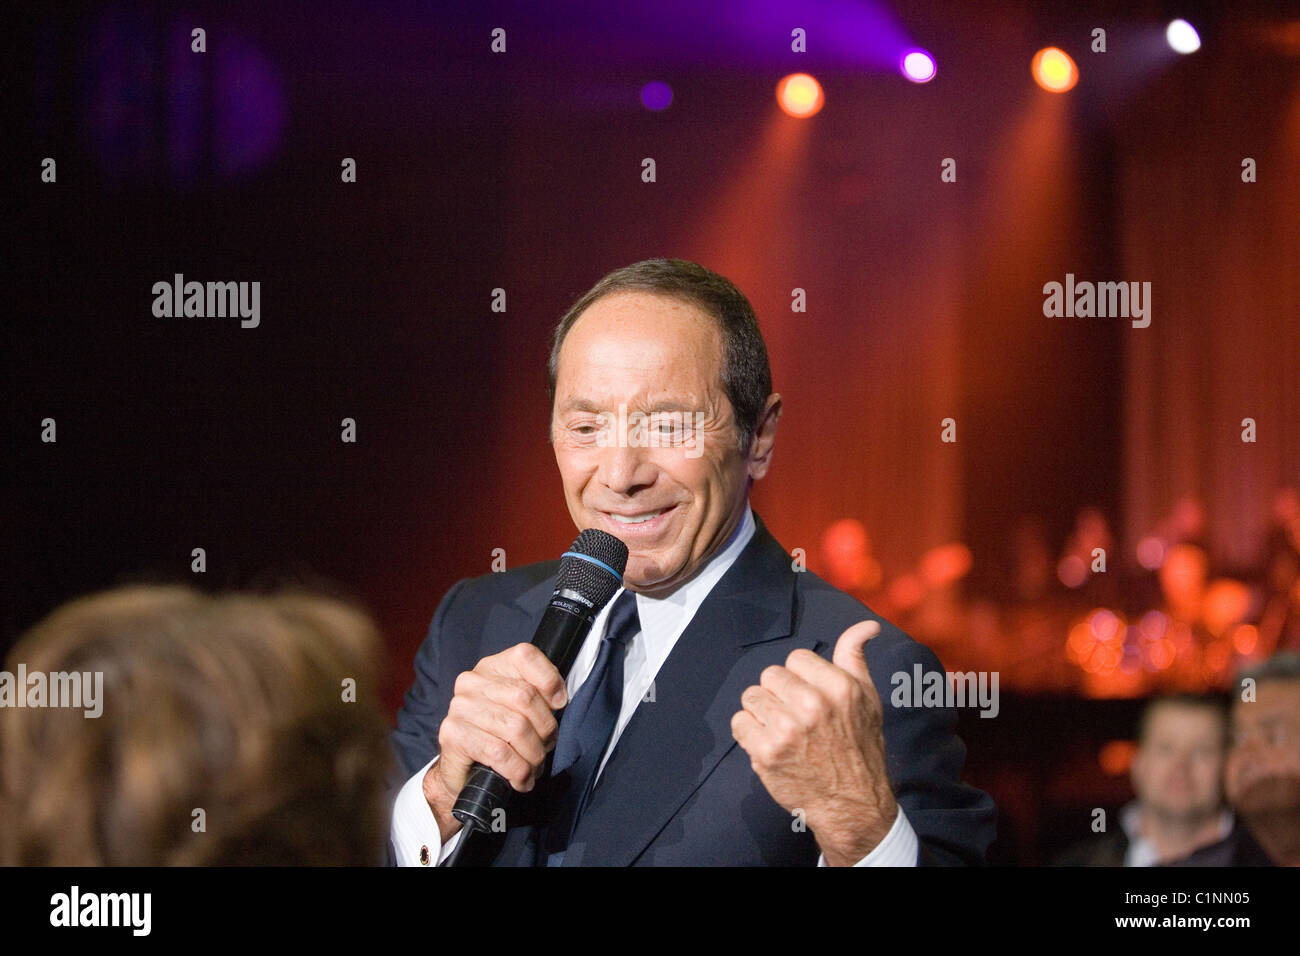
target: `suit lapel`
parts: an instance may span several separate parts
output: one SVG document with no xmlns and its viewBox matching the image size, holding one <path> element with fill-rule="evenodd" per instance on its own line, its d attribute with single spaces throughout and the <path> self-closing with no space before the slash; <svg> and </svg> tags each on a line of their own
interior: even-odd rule
<svg viewBox="0 0 1300 956">
<path fill-rule="evenodd" d="M 792 639 L 794 576 L 784 551 L 757 517 L 754 536 L 733 565 L 704 600 L 654 679 L 654 701 L 641 701 L 617 743 L 578 823 L 564 865 L 627 865 L 633 861 L 735 745 L 729 726 L 744 691 L 769 663 L 782 663 L 795 647 L 815 647 L 816 638 Z"/>
</svg>

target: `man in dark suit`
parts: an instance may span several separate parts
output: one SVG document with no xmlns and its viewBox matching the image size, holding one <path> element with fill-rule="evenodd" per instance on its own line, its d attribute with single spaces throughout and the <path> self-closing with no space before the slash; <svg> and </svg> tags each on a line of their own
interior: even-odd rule
<svg viewBox="0 0 1300 956">
<path fill-rule="evenodd" d="M 893 675 L 940 670 L 934 654 L 810 572 L 801 572 L 749 508 L 749 491 L 770 465 L 783 399 L 772 392 L 766 352 L 749 302 L 727 279 L 682 260 L 651 260 L 611 272 L 577 302 L 558 325 L 548 369 L 552 400 L 552 440 L 573 522 L 615 534 L 630 548 L 622 589 L 600 613 L 566 680 L 529 642 L 555 586 L 555 561 L 459 582 L 442 601 L 416 660 L 416 679 L 399 714 L 394 744 L 406 781 L 395 800 L 391 844 L 397 863 L 426 866 L 448 858 L 461 834 L 450 809 L 475 760 L 500 772 L 516 789 L 500 826 L 472 842 L 471 861 L 501 865 L 899 865 L 981 863 L 994 831 L 995 808 L 988 796 L 960 782 L 964 752 L 951 706 L 923 707 L 891 692 Z"/>
</svg>

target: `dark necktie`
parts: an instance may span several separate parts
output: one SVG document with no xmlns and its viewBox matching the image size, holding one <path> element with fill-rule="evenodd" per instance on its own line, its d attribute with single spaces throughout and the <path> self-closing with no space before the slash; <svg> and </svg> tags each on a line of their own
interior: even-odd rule
<svg viewBox="0 0 1300 956">
<path fill-rule="evenodd" d="M 624 660 L 627 643 L 640 629 L 635 593 L 624 590 L 611 609 L 597 658 L 592 670 L 561 716 L 551 772 L 553 777 L 567 772 L 569 782 L 551 823 L 546 829 L 537 862 L 547 866 L 558 866 L 593 787 L 598 767 L 615 729 L 622 706 L 624 675 Z"/>
</svg>

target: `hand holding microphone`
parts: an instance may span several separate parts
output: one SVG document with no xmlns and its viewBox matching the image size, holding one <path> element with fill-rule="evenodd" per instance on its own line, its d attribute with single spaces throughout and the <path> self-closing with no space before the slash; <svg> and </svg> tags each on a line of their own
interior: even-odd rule
<svg viewBox="0 0 1300 956">
<path fill-rule="evenodd" d="M 520 644 L 480 660 L 473 670 L 459 674 L 447 715 L 439 730 L 440 756 L 424 778 L 424 795 L 437 819 L 444 843 L 465 824 L 478 830 L 490 827 L 493 812 L 504 805 L 511 791 L 531 791 L 556 741 L 558 723 L 552 711 L 566 705 L 565 677 L 597 614 L 620 588 L 628 550 L 620 539 L 594 528 L 583 531 L 562 559 L 555 591 L 530 644 Z"/>
<path fill-rule="evenodd" d="M 568 703 L 564 680 L 554 665 L 532 644 L 521 644 L 480 660 L 473 670 L 460 673 L 455 685 L 455 693 L 438 735 L 440 756 L 424 777 L 424 795 L 434 812 L 444 844 L 462 825 L 451 813 L 475 763 L 487 767 L 503 777 L 516 792 L 530 791 L 556 741 L 558 721 L 552 712 Z"/>
</svg>

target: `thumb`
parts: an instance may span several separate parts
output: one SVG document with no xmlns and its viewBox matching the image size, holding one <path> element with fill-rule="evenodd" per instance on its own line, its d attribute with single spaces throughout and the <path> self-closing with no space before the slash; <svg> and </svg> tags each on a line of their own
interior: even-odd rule
<svg viewBox="0 0 1300 956">
<path fill-rule="evenodd" d="M 842 633 L 837 642 L 833 651 L 832 664 L 846 671 L 865 684 L 871 684 L 871 677 L 864 658 L 863 649 L 866 643 L 880 633 L 880 624 L 875 621 L 863 621 L 851 626 Z"/>
</svg>

